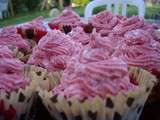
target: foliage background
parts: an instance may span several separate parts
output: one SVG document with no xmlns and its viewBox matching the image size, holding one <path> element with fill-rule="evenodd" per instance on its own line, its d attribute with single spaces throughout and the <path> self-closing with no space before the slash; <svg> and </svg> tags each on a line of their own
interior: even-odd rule
<svg viewBox="0 0 160 120">
<path fill-rule="evenodd" d="M 78 6 L 83 6 L 90 2 L 90 0 L 72 0 L 72 2 Z"/>
<path fill-rule="evenodd" d="M 9 25 L 11 25 L 23 23 L 31 20 L 39 16 L 43 16 L 45 18 L 49 18 L 50 20 L 49 15 L 50 11 L 53 7 L 58 8 L 58 1 L 60 0 L 47 0 L 49 5 L 49 9 L 44 9 L 43 11 L 41 10 L 42 4 L 44 0 L 12 0 L 13 8 L 14 12 L 14 16 L 9 16 L 1 20 L 0 21 L 0 28 Z M 145 18 L 150 20 L 155 21 L 160 23 L 160 0 L 145 0 L 147 4 L 146 10 L 146 14 Z M 75 11 L 82 17 L 84 16 L 85 5 L 92 0 L 64 0 L 64 4 L 65 6 L 70 2 L 74 3 L 75 4 L 75 8 L 74 6 L 73 9 Z M 127 9 L 127 16 L 137 15 L 138 12 L 136 7 L 132 6 L 129 6 Z M 94 9 L 94 14 L 106 9 L 106 7 L 104 6 L 100 6 Z"/>
<path fill-rule="evenodd" d="M 14 12 L 16 13 L 20 13 L 25 12 L 32 11 L 39 7 L 40 7 L 40 2 L 43 0 L 12 0 L 13 8 Z"/>
</svg>

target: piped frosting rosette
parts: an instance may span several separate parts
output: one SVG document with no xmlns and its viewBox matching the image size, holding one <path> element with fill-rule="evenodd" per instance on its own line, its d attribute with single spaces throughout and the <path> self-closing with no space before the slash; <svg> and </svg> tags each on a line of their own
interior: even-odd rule
<svg viewBox="0 0 160 120">
<path fill-rule="evenodd" d="M 70 32 L 72 28 L 83 25 L 83 21 L 82 23 L 80 16 L 73 11 L 71 10 L 64 10 L 60 15 L 59 17 L 54 19 L 48 23 L 49 27 L 52 29 L 59 29 L 65 32 L 65 31 L 66 28 L 64 27 L 68 26 L 70 30 Z"/>
<path fill-rule="evenodd" d="M 86 64 L 82 64 L 77 62 L 73 56 L 73 61 L 71 60 L 70 62 L 73 62 L 74 66 L 72 65 L 67 67 L 63 74 L 59 84 L 53 87 L 53 90 L 49 92 L 43 91 L 40 90 L 39 94 L 44 104 L 49 112 L 52 116 L 54 118 L 61 120 L 66 119 L 75 120 L 79 119 L 86 120 L 94 119 L 99 120 L 107 119 L 110 120 L 121 119 L 125 119 L 134 120 L 139 118 L 145 102 L 153 86 L 156 79 L 153 75 L 146 71 L 138 68 L 130 68 L 128 71 L 128 67 L 125 62 L 121 60 L 116 58 L 97 62 L 91 62 Z M 137 81 L 136 85 L 133 81 Z"/>
</svg>

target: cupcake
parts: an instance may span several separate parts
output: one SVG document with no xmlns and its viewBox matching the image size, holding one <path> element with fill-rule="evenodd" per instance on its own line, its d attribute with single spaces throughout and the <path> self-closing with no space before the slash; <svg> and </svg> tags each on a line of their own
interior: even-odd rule
<svg viewBox="0 0 160 120">
<path fill-rule="evenodd" d="M 146 71 L 138 68 L 129 68 L 128 70 L 128 65 L 123 60 L 115 58 L 96 62 L 91 62 L 83 64 L 78 61 L 74 56 L 70 61 L 70 63 L 64 71 L 62 77 L 58 80 L 60 80 L 60 84 L 53 86 L 53 90 L 49 92 L 40 90 L 39 94 L 45 106 L 51 115 L 55 119 L 62 120 L 66 119 L 75 120 L 88 120 L 92 119 L 103 120 L 107 119 L 110 120 L 119 120 L 123 119 L 134 120 L 139 118 L 145 102 L 151 91 L 153 86 L 157 79 L 153 75 Z"/>
<path fill-rule="evenodd" d="M 94 31 L 91 35 L 91 38 L 88 45 L 84 46 L 83 49 L 82 48 L 79 54 L 77 54 L 77 58 L 79 59 L 79 62 L 84 63 L 92 62 L 96 62 L 104 60 L 110 59 L 114 49 L 114 47 L 112 43 L 108 38 L 104 38 L 100 36 L 101 35 L 95 32 Z"/>
<path fill-rule="evenodd" d="M 48 32 L 46 36 L 41 39 L 38 44 L 34 49 L 32 54 L 28 62 L 28 64 L 33 65 L 35 65 L 46 69 L 51 72 L 56 71 L 60 71 L 65 69 L 66 67 L 66 63 L 68 59 L 69 61 L 70 56 L 77 54 L 77 53 L 81 47 L 82 46 L 78 43 L 76 43 L 70 39 L 70 37 L 61 32 L 57 30 L 53 30 L 55 31 Z"/>
<path fill-rule="evenodd" d="M 67 36 L 63 33 L 59 31 L 55 30 L 52 31 L 47 33 L 47 35 L 42 38 L 39 42 L 37 46 L 33 49 L 32 55 L 30 57 L 28 61 L 28 64 L 36 67 L 33 67 L 34 71 L 38 70 L 39 72 L 39 67 L 41 71 L 40 74 L 44 73 L 43 77 L 38 80 L 39 82 L 39 86 L 44 89 L 48 90 L 52 89 L 49 87 L 52 86 L 54 84 L 54 80 L 55 76 L 61 76 L 61 74 L 66 67 L 68 61 L 72 55 L 77 54 L 79 50 L 82 47 L 80 43 L 77 43 L 71 40 L 69 36 Z"/>
<path fill-rule="evenodd" d="M 135 66 L 147 70 L 159 78 L 160 76 L 160 43 L 154 40 L 153 40 L 152 36 L 148 32 L 141 29 L 136 29 L 138 30 L 132 30 L 125 33 L 124 36 L 125 41 L 124 44 L 119 47 L 113 55 L 114 56 L 118 57 L 122 59 L 127 62 L 130 66 Z M 151 95 L 153 97 L 149 97 L 151 98 L 151 102 L 153 100 L 160 100 L 160 96 L 158 94 L 160 90 L 158 86 L 156 89 L 156 90 L 153 91 L 154 97 Z"/>
<path fill-rule="evenodd" d="M 8 47 L 13 51 L 17 58 L 18 58 L 24 62 L 26 62 L 28 58 L 28 54 L 30 53 L 30 46 L 28 41 L 22 38 L 20 34 L 17 33 L 17 30 L 15 26 L 11 26 L 3 28 L 0 32 L 0 45 L 4 45 Z"/>
<path fill-rule="evenodd" d="M 41 17 L 39 17 L 35 19 L 30 22 L 27 23 L 19 26 L 17 27 L 18 33 L 22 35 L 23 38 L 26 38 L 35 40 L 37 43 L 47 32 L 47 30 L 45 26 L 44 27 L 43 18 Z"/>
<path fill-rule="evenodd" d="M 54 19 L 48 23 L 49 27 L 52 29 L 58 29 L 64 32 L 65 33 L 69 33 L 72 29 L 72 28 L 83 25 L 82 21 L 81 20 L 80 16 L 77 15 L 74 11 L 70 10 L 64 10 L 60 15 L 59 17 Z"/>
<path fill-rule="evenodd" d="M 25 74 L 27 71 L 25 67 L 25 64 L 16 58 L 13 58 L 12 54 L 6 54 L 10 52 L 8 51 L 4 51 L 5 53 L 5 55 L 0 53 L 0 115 L 2 119 L 7 120 L 17 120 L 27 118 L 34 98 L 34 95 L 36 87 L 37 86 L 35 80 L 29 79 L 31 78 L 25 75 Z"/>
</svg>

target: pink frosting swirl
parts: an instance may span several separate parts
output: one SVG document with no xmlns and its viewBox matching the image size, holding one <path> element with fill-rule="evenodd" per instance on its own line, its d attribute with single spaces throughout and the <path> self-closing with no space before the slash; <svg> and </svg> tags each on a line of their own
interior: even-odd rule
<svg viewBox="0 0 160 120">
<path fill-rule="evenodd" d="M 69 37 L 63 33 L 59 31 L 55 30 L 48 33 L 48 34 L 39 41 L 38 46 L 34 48 L 32 55 L 28 62 L 29 64 L 33 64 L 38 65 L 47 69 L 51 71 L 56 70 L 60 70 L 65 69 L 66 65 L 66 61 L 70 58 L 71 55 L 76 54 L 79 50 L 80 44 L 76 43 L 69 38 L 71 37 Z"/>
<path fill-rule="evenodd" d="M 52 29 L 52 25 L 54 27 L 67 26 L 65 25 L 73 27 L 81 26 L 83 24 L 80 17 L 73 11 L 71 10 L 64 10 L 59 17 L 54 19 L 50 22 L 49 21 L 49 25 Z"/>
<path fill-rule="evenodd" d="M 0 45 L 0 58 L 13 58 L 14 56 L 13 52 L 6 46 L 2 45 Z"/>
<path fill-rule="evenodd" d="M 26 41 L 21 37 L 22 36 L 17 33 L 17 29 L 13 26 L 11 26 L 9 27 L 3 28 L 1 32 L 0 33 L 0 45 L 5 45 L 9 46 L 12 45 L 17 47 L 21 49 L 28 50 L 29 50 L 30 47 L 29 46 L 27 42 L 28 41 Z"/>
<path fill-rule="evenodd" d="M 80 62 L 83 63 L 94 62 L 102 60 L 105 60 L 110 58 L 110 54 L 108 50 L 103 48 L 94 48 L 94 49 L 88 46 L 89 47 L 85 47 L 80 53 Z"/>
<path fill-rule="evenodd" d="M 105 11 L 102 12 L 98 13 L 97 15 L 93 16 L 89 22 L 90 23 L 94 26 L 99 33 L 101 33 L 101 35 L 105 36 L 112 32 L 113 28 L 119 24 L 124 20 L 127 18 L 120 16 L 114 16 L 111 12 Z"/>
<path fill-rule="evenodd" d="M 125 20 L 124 20 L 119 24 L 115 27 L 114 26 L 113 33 L 115 34 L 122 35 L 128 31 L 134 30 L 139 28 L 143 27 L 144 23 L 144 20 L 142 19 L 137 16 L 132 16 L 134 17 L 128 18 Z"/>
<path fill-rule="evenodd" d="M 83 45 L 84 45 L 88 44 L 91 38 L 90 36 L 92 36 L 88 33 L 85 33 L 82 27 L 75 27 L 77 28 L 73 28 L 73 30 L 68 34 L 71 38 L 73 41 L 79 42 Z"/>
<path fill-rule="evenodd" d="M 112 47 L 112 42 L 110 38 L 104 37 L 100 37 L 102 36 L 98 33 L 94 31 L 91 36 L 91 41 L 90 39 L 89 46 L 91 46 L 93 48 L 104 48 L 108 50 L 109 51 L 111 51 L 113 46 Z"/>
<path fill-rule="evenodd" d="M 158 29 L 160 29 L 160 25 L 158 24 L 145 23 L 143 27 L 141 28 L 144 30 L 150 33 L 150 34 L 153 38 L 153 39 L 158 41 L 158 38 L 155 31 Z"/>
<path fill-rule="evenodd" d="M 64 72 L 62 76 L 61 84 L 56 87 L 52 90 L 55 95 L 63 95 L 69 99 L 73 97 L 75 97 L 81 100 L 86 99 L 84 98 L 91 99 L 95 97 L 95 96 L 99 96 L 104 99 L 108 93 L 109 94 L 115 95 L 120 91 L 121 91 L 125 93 L 129 90 L 134 89 L 135 86 L 130 82 L 129 74 L 128 71 L 128 67 L 126 63 L 119 59 L 114 59 L 106 60 L 98 62 L 93 62 L 85 64 L 77 63 L 75 57 L 70 61 L 70 64 L 66 70 Z"/>
<path fill-rule="evenodd" d="M 0 72 L 3 73 L 21 73 L 22 72 L 24 67 L 24 63 L 19 60 L 15 58 L 10 58 L 12 59 L 8 58 L 0 58 L 0 64 L 1 68 L 0 66 Z"/>
<path fill-rule="evenodd" d="M 24 62 L 23 64 L 20 60 L 13 58 L 0 58 L 0 90 L 3 90 L 7 92 L 10 92 L 18 90 L 20 88 L 24 88 L 27 84 L 28 86 L 29 80 L 29 79 L 24 77 L 23 73 L 24 69 Z"/>
<path fill-rule="evenodd" d="M 112 41 L 110 39 L 103 37 L 99 36 L 101 35 L 99 34 L 94 31 L 91 35 L 91 38 L 88 45 L 84 46 L 82 50 L 80 51 L 79 58 L 80 62 L 83 63 L 93 62 L 109 59 L 112 53 L 114 48 L 113 49 Z"/>
</svg>

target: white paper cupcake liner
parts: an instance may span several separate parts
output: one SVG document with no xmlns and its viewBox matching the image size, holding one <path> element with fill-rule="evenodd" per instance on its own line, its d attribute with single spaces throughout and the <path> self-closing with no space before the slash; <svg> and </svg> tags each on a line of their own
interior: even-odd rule
<svg viewBox="0 0 160 120">
<path fill-rule="evenodd" d="M 115 96 L 109 95 L 108 94 L 106 99 L 104 100 L 97 96 L 93 100 L 89 100 L 79 101 L 78 99 L 74 98 L 73 98 L 69 101 L 63 96 L 53 96 L 53 93 L 47 91 L 39 90 L 39 95 L 42 100 L 43 103 L 53 118 L 57 119 L 58 120 L 138 120 L 142 111 L 144 105 L 154 85 L 157 80 L 156 80 L 155 76 L 144 70 L 137 68 L 132 68 L 134 67 L 130 68 L 130 74 L 131 74 L 135 77 L 139 84 L 137 88 L 131 91 L 130 91 L 126 94 L 120 92 Z"/>
<path fill-rule="evenodd" d="M 28 64 L 27 69 L 27 76 L 28 76 L 32 79 L 37 80 L 38 87 L 41 87 L 43 89 L 48 90 L 52 89 L 52 86 L 54 86 L 58 84 L 59 84 L 59 78 L 61 77 L 62 71 L 56 72 L 52 72 L 52 73 L 47 71 L 46 69 L 32 65 L 29 66 Z"/>
<path fill-rule="evenodd" d="M 160 39 L 160 29 L 159 29 L 155 31 L 156 33 L 157 38 Z"/>
</svg>

